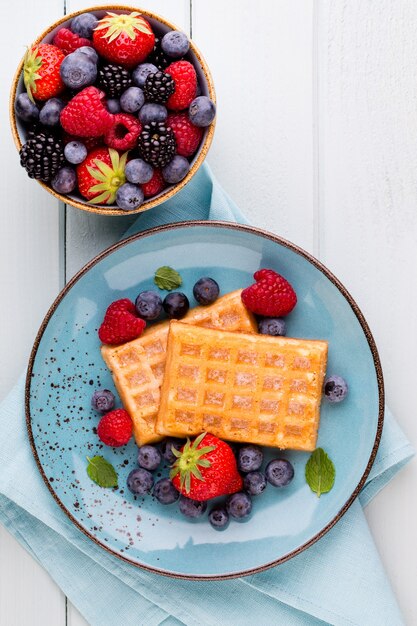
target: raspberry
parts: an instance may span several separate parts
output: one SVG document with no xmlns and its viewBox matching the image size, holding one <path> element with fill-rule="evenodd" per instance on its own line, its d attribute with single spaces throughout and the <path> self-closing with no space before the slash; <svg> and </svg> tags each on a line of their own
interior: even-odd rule
<svg viewBox="0 0 417 626">
<path fill-rule="evenodd" d="M 53 40 L 53 44 L 62 50 L 66 55 L 72 53 L 77 49 L 81 47 L 86 46 L 92 47 L 91 41 L 85 38 L 80 37 L 67 28 L 61 28 L 56 34 Z"/>
<path fill-rule="evenodd" d="M 97 433 L 100 440 L 106 445 L 113 447 L 119 447 L 127 444 L 132 435 L 133 426 L 132 425 L 132 421 L 126 410 L 122 409 L 117 409 L 108 413 L 102 417 L 97 427 Z"/>
<path fill-rule="evenodd" d="M 104 138 L 105 144 L 110 147 L 121 151 L 130 150 L 136 146 L 138 138 L 142 130 L 142 126 L 136 117 L 130 114 L 123 113 L 114 115 L 114 125 L 105 133 Z"/>
<path fill-rule="evenodd" d="M 177 61 L 172 63 L 166 68 L 165 73 L 170 75 L 174 79 L 175 85 L 175 91 L 169 98 L 166 105 L 169 109 L 177 111 L 188 108 L 191 103 L 197 95 L 197 76 L 193 65 L 187 61 Z"/>
<path fill-rule="evenodd" d="M 158 194 L 165 188 L 166 184 L 162 176 L 161 170 L 155 169 L 152 177 L 149 182 L 142 184 L 141 187 L 145 197 L 151 197 Z"/>
<path fill-rule="evenodd" d="M 297 302 L 297 297 L 295 291 L 287 280 L 273 270 L 269 269 L 261 269 L 254 274 L 256 283 L 243 290 L 241 296 L 243 303 L 249 311 L 256 314 L 269 317 L 281 317 L 286 315 L 292 311 Z"/>
<path fill-rule="evenodd" d="M 203 135 L 204 129 L 193 125 L 190 121 L 186 113 L 172 113 L 168 115 L 166 124 L 171 127 L 174 133 L 176 141 L 176 151 L 180 156 L 189 157 L 193 155 L 199 146 Z"/>
<path fill-rule="evenodd" d="M 146 326 L 146 322 L 135 315 L 135 305 L 128 299 L 122 299 L 114 302 L 107 308 L 103 322 L 100 327 L 98 334 L 100 339 L 103 343 L 112 345 L 124 343 L 132 340 L 141 335 Z"/>
<path fill-rule="evenodd" d="M 105 107 L 102 101 L 104 97 L 104 93 L 92 85 L 85 88 L 70 100 L 61 113 L 60 119 L 62 127 L 70 134 L 80 137 L 99 137 L 108 131 L 113 124 L 114 117 Z"/>
</svg>

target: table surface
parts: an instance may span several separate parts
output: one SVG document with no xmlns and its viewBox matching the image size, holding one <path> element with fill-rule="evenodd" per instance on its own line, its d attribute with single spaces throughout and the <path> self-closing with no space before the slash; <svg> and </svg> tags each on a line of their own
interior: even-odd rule
<svg viewBox="0 0 417 626">
<path fill-rule="evenodd" d="M 414 396 L 410 395 L 415 383 L 415 349 L 417 342 L 415 271 L 417 264 L 417 76 L 417 4 L 412 0 L 381 0 L 373 3 L 343 0 L 227 0 L 143 0 L 140 6 L 164 15 L 193 36 L 211 68 L 218 96 L 218 123 L 208 160 L 220 181 L 254 225 L 269 229 L 311 251 L 339 277 L 360 305 L 375 336 L 384 369 L 387 400 L 409 438 L 417 442 Z M 0 379 L 0 398 L 4 396 L 26 364 L 33 339 L 47 308 L 67 280 L 94 255 L 118 239 L 133 219 L 94 216 L 60 204 L 22 172 L 8 128 L 7 90 L 24 47 L 51 22 L 62 15 L 88 6 L 87 0 L 13 0 L 14 24 L 1 38 L 3 96 L 0 103 L 3 123 L 0 243 L 0 267 L 3 302 L 0 312 L 0 344 L 8 358 Z M 415 536 L 417 467 L 414 461 L 367 507 L 367 519 L 408 625 L 417 623 L 416 576 L 417 546 Z M 6 625 L 80 626 L 86 623 L 56 585 L 4 529 L 0 527 L 0 623 Z M 0 2 L 2 24 L 9 18 L 9 3 Z"/>
</svg>

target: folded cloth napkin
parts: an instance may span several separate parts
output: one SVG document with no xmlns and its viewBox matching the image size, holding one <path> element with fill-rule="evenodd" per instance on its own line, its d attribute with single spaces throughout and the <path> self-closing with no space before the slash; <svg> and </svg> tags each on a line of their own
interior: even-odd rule
<svg viewBox="0 0 417 626">
<path fill-rule="evenodd" d="M 200 626 L 221 624 L 233 626 L 283 624 L 287 626 L 322 624 L 396 626 L 403 623 L 400 612 L 385 574 L 365 519 L 363 508 L 411 457 L 414 452 L 388 409 L 379 451 L 367 482 L 360 496 L 334 528 L 309 549 L 282 565 L 248 577 L 224 581 L 186 581 L 167 578 L 146 572 L 125 563 L 103 550 L 74 527 L 50 495 L 36 467 L 26 433 L 24 413 L 24 375 L 0 406 L 0 521 L 50 574 L 70 600 L 93 626 L 180 625 Z M 141 215 L 126 235 L 164 223 L 192 218 L 198 220 L 217 219 L 244 222 L 244 217 L 214 179 L 208 167 L 204 166 L 185 189 L 159 209 Z"/>
</svg>

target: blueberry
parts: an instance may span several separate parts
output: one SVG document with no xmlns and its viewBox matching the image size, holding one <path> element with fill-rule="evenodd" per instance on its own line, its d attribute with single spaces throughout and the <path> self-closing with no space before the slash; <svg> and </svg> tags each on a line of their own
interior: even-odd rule
<svg viewBox="0 0 417 626">
<path fill-rule="evenodd" d="M 65 105 L 63 101 L 58 98 L 50 98 L 44 105 L 41 110 L 39 114 L 39 120 L 43 125 L 48 126 L 58 126 L 60 119 L 60 114 Z"/>
<path fill-rule="evenodd" d="M 168 505 L 178 500 L 179 496 L 179 492 L 175 488 L 169 478 L 163 478 L 156 482 L 153 490 L 153 494 L 158 501 L 162 504 Z"/>
<path fill-rule="evenodd" d="M 348 386 L 345 380 L 341 377 L 337 375 L 333 375 L 326 378 L 324 384 L 324 394 L 328 401 L 333 403 L 337 403 L 343 401 L 347 395 L 348 391 Z"/>
<path fill-rule="evenodd" d="M 227 511 L 224 507 L 219 506 L 213 508 L 210 512 L 208 516 L 209 521 L 213 528 L 217 530 L 221 530 L 225 529 L 229 522 L 229 515 Z"/>
<path fill-rule="evenodd" d="M 120 100 L 113 98 L 106 100 L 106 105 L 109 112 L 113 114 L 116 114 L 121 112 Z"/>
<path fill-rule="evenodd" d="M 110 411 L 114 408 L 115 404 L 115 396 L 110 390 L 106 389 L 97 389 L 93 394 L 91 401 L 91 405 L 93 409 L 99 411 L 103 413 Z"/>
<path fill-rule="evenodd" d="M 39 110 L 37 106 L 30 99 L 27 93 L 22 93 L 17 96 L 14 107 L 17 116 L 21 118 L 23 121 L 28 122 L 36 121 L 39 116 Z"/>
<path fill-rule="evenodd" d="M 207 503 L 204 501 L 198 501 L 188 498 L 181 494 L 179 501 L 179 509 L 182 514 L 188 517 L 192 518 L 196 518 L 202 516 L 205 512 L 207 508 Z"/>
<path fill-rule="evenodd" d="M 161 461 L 161 455 L 157 448 L 151 445 L 145 445 L 139 448 L 138 457 L 138 465 L 143 468 L 152 471 L 156 469 L 159 465 Z"/>
<path fill-rule="evenodd" d="M 172 319 L 180 319 L 185 316 L 189 309 L 189 303 L 188 299 L 184 293 L 180 292 L 170 292 L 165 298 L 163 302 L 163 307 L 168 317 Z"/>
<path fill-rule="evenodd" d="M 168 112 L 165 106 L 161 104 L 155 103 L 145 103 L 140 110 L 139 115 L 139 119 L 143 125 L 149 124 L 154 121 L 157 122 L 165 122 L 168 116 Z"/>
<path fill-rule="evenodd" d="M 183 56 L 188 52 L 190 45 L 189 41 L 187 37 L 183 32 L 177 31 L 170 31 L 164 35 L 161 41 L 161 46 L 164 53 L 168 56 L 172 58 L 179 58 Z"/>
<path fill-rule="evenodd" d="M 79 15 L 73 18 L 71 22 L 70 27 L 71 31 L 76 34 L 80 37 L 89 39 L 92 38 L 93 32 L 97 25 L 98 21 L 96 17 L 91 13 L 86 12 Z"/>
<path fill-rule="evenodd" d="M 191 102 L 189 109 L 189 118 L 192 123 L 196 126 L 201 127 L 206 127 L 210 125 L 214 118 L 216 114 L 216 107 L 214 103 L 206 96 L 199 96 Z"/>
<path fill-rule="evenodd" d="M 134 85 L 139 87 L 143 87 L 149 74 L 152 74 L 158 72 L 158 68 L 151 63 L 142 63 L 135 68 L 132 74 L 132 78 Z"/>
<path fill-rule="evenodd" d="M 202 305 L 208 305 L 214 302 L 218 298 L 220 290 L 217 282 L 213 279 L 209 277 L 201 277 L 195 284 L 193 288 L 193 294 L 198 303 Z"/>
<path fill-rule="evenodd" d="M 137 314 L 143 319 L 147 320 L 153 320 L 157 318 L 161 314 L 162 310 L 162 300 L 156 292 L 152 291 L 142 291 L 137 297 L 135 302 L 135 306 Z"/>
<path fill-rule="evenodd" d="M 85 55 L 92 61 L 96 64 L 98 63 L 98 59 L 99 59 L 98 55 L 94 48 L 89 46 L 83 46 L 79 48 L 78 48 L 73 52 L 79 54 L 80 53 Z"/>
<path fill-rule="evenodd" d="M 129 113 L 133 113 L 139 110 L 143 105 L 145 101 L 145 97 L 142 90 L 138 87 L 131 86 L 120 96 L 120 103 L 122 110 Z"/>
<path fill-rule="evenodd" d="M 170 184 L 175 184 L 183 180 L 188 173 L 190 169 L 190 165 L 188 161 L 185 157 L 179 155 L 175 155 L 168 165 L 165 166 L 162 170 L 162 174 L 165 181 Z"/>
<path fill-rule="evenodd" d="M 81 89 L 95 82 L 97 75 L 97 65 L 85 54 L 75 52 L 67 55 L 63 60 L 60 67 L 60 74 L 65 85 L 71 89 Z"/>
<path fill-rule="evenodd" d="M 54 177 L 51 182 L 52 188 L 57 192 L 63 194 L 67 194 L 73 192 L 77 184 L 77 178 L 76 173 L 74 169 L 68 166 L 63 166 L 57 173 Z"/>
<path fill-rule="evenodd" d="M 182 440 L 171 438 L 167 438 L 162 442 L 161 447 L 162 456 L 171 464 L 176 460 L 176 456 L 173 454 L 172 449 L 180 450 L 183 447 L 184 443 Z"/>
<path fill-rule="evenodd" d="M 135 469 L 130 472 L 127 479 L 127 486 L 130 491 L 136 495 L 144 495 L 150 492 L 152 488 L 154 480 L 152 474 L 148 471 L 144 469 L 140 468 L 141 469 Z"/>
<path fill-rule="evenodd" d="M 228 497 L 226 503 L 226 508 L 229 515 L 237 519 L 241 519 L 247 517 L 250 513 L 252 509 L 252 501 L 250 497 L 247 493 L 243 492 L 238 492 Z"/>
<path fill-rule="evenodd" d="M 119 187 L 116 194 L 116 202 L 118 207 L 123 210 L 128 211 L 133 210 L 137 208 L 143 203 L 144 197 L 143 192 L 139 186 L 129 183 L 125 183 Z"/>
<path fill-rule="evenodd" d="M 78 141 L 71 141 L 65 145 L 64 151 L 65 159 L 72 164 L 77 164 L 82 163 L 85 159 L 87 155 L 87 148 L 82 142 Z"/>
<path fill-rule="evenodd" d="M 125 175 L 127 180 L 132 183 L 137 183 L 141 184 L 146 183 L 150 181 L 154 173 L 153 167 L 140 158 L 135 158 L 137 159 L 133 159 L 126 164 L 125 171 Z"/>
<path fill-rule="evenodd" d="M 258 325 L 258 330 L 260 334 L 275 336 L 284 336 L 286 333 L 286 324 L 284 319 L 280 318 L 264 318 L 259 320 Z"/>
<path fill-rule="evenodd" d="M 245 445 L 240 448 L 238 456 L 238 467 L 240 471 L 245 472 L 249 472 L 258 470 L 261 466 L 263 461 L 263 454 L 262 450 L 258 446 L 252 445 Z"/>
<path fill-rule="evenodd" d="M 294 476 L 294 469 L 291 463 L 285 459 L 281 458 L 271 460 L 267 465 L 265 469 L 265 473 L 267 481 L 272 485 L 276 487 L 282 487 L 288 485 L 292 480 Z"/>
<path fill-rule="evenodd" d="M 244 478 L 244 488 L 250 495 L 255 496 L 260 494 L 266 489 L 267 483 L 264 473 L 257 471 L 247 473 Z"/>
</svg>

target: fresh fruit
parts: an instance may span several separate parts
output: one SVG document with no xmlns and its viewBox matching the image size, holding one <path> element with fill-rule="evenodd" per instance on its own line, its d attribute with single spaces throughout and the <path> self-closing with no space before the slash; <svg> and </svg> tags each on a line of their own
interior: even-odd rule
<svg viewBox="0 0 417 626">
<path fill-rule="evenodd" d="M 145 198 L 152 197 L 157 195 L 164 190 L 166 185 L 161 172 L 159 169 L 154 169 L 153 175 L 150 181 L 141 185 Z"/>
<path fill-rule="evenodd" d="M 164 70 L 173 60 L 170 58 L 163 52 L 160 39 L 156 36 L 153 50 L 146 61 L 153 64 L 160 70 Z"/>
<path fill-rule="evenodd" d="M 272 485 L 276 487 L 283 487 L 289 484 L 292 480 L 294 476 L 294 469 L 291 463 L 286 459 L 281 458 L 271 460 L 267 465 L 265 469 L 265 475 L 268 482 Z"/>
<path fill-rule="evenodd" d="M 157 448 L 151 445 L 145 445 L 140 447 L 138 453 L 138 465 L 143 468 L 152 471 L 156 469 L 159 465 L 161 461 L 161 455 Z"/>
<path fill-rule="evenodd" d="M 31 100 L 26 92 L 25 92 L 18 95 L 15 102 L 14 107 L 15 112 L 17 116 L 21 119 L 26 122 L 32 122 L 36 121 L 39 117 L 39 110 L 36 104 L 33 102 Z"/>
<path fill-rule="evenodd" d="M 135 116 L 125 113 L 119 113 L 114 116 L 114 124 L 104 135 L 104 140 L 105 144 L 112 148 L 122 151 L 131 150 L 136 146 L 137 141 L 142 129 L 142 125 Z"/>
<path fill-rule="evenodd" d="M 135 68 L 132 74 L 132 79 L 134 84 L 139 87 L 143 88 L 145 84 L 147 78 L 149 74 L 153 74 L 158 72 L 158 68 L 151 63 L 142 63 Z"/>
<path fill-rule="evenodd" d="M 179 155 L 175 155 L 171 161 L 166 166 L 162 168 L 162 174 L 165 181 L 170 184 L 175 184 L 183 180 L 188 173 L 190 169 L 190 165 L 187 159 Z"/>
<path fill-rule="evenodd" d="M 159 70 L 155 73 L 151 74 L 147 76 L 143 90 L 146 101 L 154 103 L 166 103 L 168 99 L 175 91 L 175 86 L 173 78 L 169 75 Z"/>
<path fill-rule="evenodd" d="M 81 47 L 88 46 L 92 45 L 90 41 L 86 38 L 81 37 L 67 28 L 61 28 L 55 35 L 53 40 L 53 44 L 59 48 L 67 55 L 73 52 Z"/>
<path fill-rule="evenodd" d="M 164 122 L 167 120 L 168 112 L 165 106 L 161 104 L 151 103 L 145 103 L 139 111 L 139 120 L 144 124 L 149 124 L 152 122 Z"/>
<path fill-rule="evenodd" d="M 265 489 L 267 485 L 266 477 L 264 473 L 257 471 L 247 473 L 243 479 L 244 481 L 244 488 L 250 495 L 255 496 L 261 494 Z"/>
<path fill-rule="evenodd" d="M 167 107 L 172 110 L 179 111 L 188 108 L 196 96 L 197 86 L 197 79 L 196 72 L 193 65 L 187 61 L 182 60 L 173 62 L 166 68 L 165 72 L 173 78 L 175 83 L 175 91 L 170 97 L 167 102 Z"/>
<path fill-rule="evenodd" d="M 134 113 L 140 110 L 143 105 L 145 101 L 145 97 L 143 92 L 141 88 L 134 86 L 130 86 L 127 90 L 123 92 L 120 98 L 120 105 L 123 111 L 130 113 Z"/>
<path fill-rule="evenodd" d="M 135 307 L 136 311 L 139 316 L 147 321 L 152 320 L 158 318 L 162 311 L 162 301 L 160 297 L 156 292 L 152 291 L 142 291 L 137 297 L 135 303 Z"/>
<path fill-rule="evenodd" d="M 77 184 L 77 178 L 75 170 L 69 166 L 65 166 L 58 170 L 58 171 L 52 179 L 51 184 L 52 188 L 57 192 L 63 194 L 68 194 L 72 192 L 76 188 Z"/>
<path fill-rule="evenodd" d="M 91 404 L 92 408 L 97 411 L 104 413 L 110 411 L 114 408 L 115 404 L 115 396 L 110 390 L 106 389 L 98 389 L 92 394 Z"/>
<path fill-rule="evenodd" d="M 29 97 L 34 103 L 34 98 L 43 101 L 58 95 L 64 90 L 65 86 L 60 75 L 60 66 L 65 56 L 63 52 L 55 46 L 50 44 L 40 44 L 28 49 L 24 59 L 24 64 L 23 71 L 24 83 Z"/>
<path fill-rule="evenodd" d="M 105 92 L 108 97 L 113 98 L 117 98 L 132 85 L 132 78 L 129 70 L 120 65 L 109 63 L 98 66 L 97 85 Z"/>
<path fill-rule="evenodd" d="M 71 141 L 67 143 L 64 149 L 64 154 L 67 161 L 72 164 L 76 165 L 82 163 L 85 159 L 87 155 L 87 148 L 84 143 L 77 141 Z"/>
<path fill-rule="evenodd" d="M 166 438 L 161 444 L 161 451 L 163 458 L 171 464 L 175 462 L 176 458 L 173 452 L 173 448 L 178 451 L 184 446 L 184 441 L 178 439 L 170 438 Z"/>
<path fill-rule="evenodd" d="M 153 170 L 152 166 L 141 159 L 138 158 L 130 160 L 126 165 L 125 170 L 125 175 L 127 180 L 132 183 L 139 184 L 145 183 L 149 182 L 152 178 L 154 170 Z"/>
<path fill-rule="evenodd" d="M 70 25 L 72 32 L 83 38 L 91 39 L 93 35 L 93 32 L 97 25 L 98 21 L 95 15 L 91 13 L 86 12 L 81 14 L 74 17 L 71 22 Z"/>
<path fill-rule="evenodd" d="M 43 125 L 53 127 L 58 125 L 60 120 L 60 114 L 65 105 L 61 99 L 57 98 L 48 99 L 42 108 L 39 113 L 39 120 Z"/>
<path fill-rule="evenodd" d="M 242 488 L 242 479 L 237 470 L 236 460 L 230 447 L 225 442 L 210 434 L 203 433 L 192 442 L 188 439 L 183 448 L 179 451 L 173 449 L 173 453 L 177 458 L 171 469 L 170 476 L 174 486 L 180 492 L 193 500 L 204 501 L 222 495 L 234 493 Z"/>
<path fill-rule="evenodd" d="M 171 128 L 174 134 L 176 142 L 176 150 L 177 154 L 186 157 L 192 156 L 198 148 L 201 142 L 203 134 L 203 130 L 191 123 L 186 113 L 180 113 L 172 114 L 172 113 L 168 115 L 166 124 Z"/>
<path fill-rule="evenodd" d="M 163 308 L 167 315 L 171 319 L 181 319 L 185 316 L 189 309 L 189 301 L 187 297 L 184 293 L 180 292 L 170 292 L 165 298 L 163 302 Z"/>
<path fill-rule="evenodd" d="M 60 67 L 60 74 L 63 81 L 67 87 L 74 90 L 78 90 L 93 84 L 95 82 L 97 75 L 97 66 L 87 55 L 78 53 L 71 53 L 66 56 Z"/>
<path fill-rule="evenodd" d="M 83 137 L 82 142 L 85 146 L 87 148 L 87 152 L 91 151 L 95 148 L 103 145 L 102 137 Z M 73 141 L 80 142 L 80 138 L 65 132 L 64 131 L 63 136 L 64 143 L 65 145 Z"/>
<path fill-rule="evenodd" d="M 202 127 L 206 127 L 210 125 L 215 117 L 216 113 L 216 106 L 210 98 L 206 96 L 199 96 L 191 102 L 189 109 L 189 116 L 190 120 L 195 126 Z"/>
<path fill-rule="evenodd" d="M 97 53 L 92 46 L 82 46 L 76 50 L 77 54 L 79 53 L 85 55 L 96 64 L 98 63 L 99 58 Z"/>
<path fill-rule="evenodd" d="M 152 488 L 154 481 L 152 474 L 148 471 L 144 469 L 140 468 L 141 469 L 135 469 L 130 472 L 127 479 L 127 487 L 133 494 L 138 495 L 144 495 L 150 492 Z"/>
<path fill-rule="evenodd" d="M 326 378 L 324 384 L 324 395 L 328 401 L 334 403 L 338 403 L 344 400 L 348 393 L 348 386 L 345 380 L 341 376 L 335 375 L 331 375 Z"/>
<path fill-rule="evenodd" d="M 258 323 L 258 333 L 263 334 L 274 336 L 285 336 L 286 332 L 286 323 L 284 319 L 280 318 L 275 318 L 269 317 L 260 319 Z"/>
<path fill-rule="evenodd" d="M 117 151 L 111 148 L 97 148 L 88 153 L 86 158 L 81 164 L 77 166 L 77 174 L 79 191 L 83 197 L 97 204 L 111 204 L 115 201 L 117 191 L 121 185 L 125 183 L 125 179 L 124 170 L 127 158 L 127 152 L 120 156 Z"/>
<path fill-rule="evenodd" d="M 278 273 L 271 269 L 262 269 L 257 271 L 254 275 L 256 283 L 244 289 L 241 296 L 244 304 L 249 311 L 256 314 L 268 317 L 281 317 L 290 313 L 295 307 L 297 300 L 296 293 L 288 281 Z"/>
<path fill-rule="evenodd" d="M 144 200 L 144 195 L 142 189 L 137 185 L 130 183 L 125 183 L 119 187 L 116 193 L 116 203 L 119 208 L 125 211 L 129 211 L 134 210 L 140 207 Z"/>
<path fill-rule="evenodd" d="M 185 33 L 178 31 L 170 31 L 164 35 L 161 41 L 161 47 L 164 53 L 168 56 L 172 58 L 180 58 L 184 56 L 188 51 L 190 46 L 189 41 Z"/>
<path fill-rule="evenodd" d="M 103 103 L 104 93 L 92 85 L 85 88 L 72 98 L 62 111 L 60 119 L 62 127 L 70 134 L 82 137 L 99 137 L 105 133 L 113 124 L 114 117 L 105 107 Z"/>
<path fill-rule="evenodd" d="M 222 530 L 226 528 L 229 522 L 229 515 L 225 507 L 218 506 L 213 508 L 210 512 L 208 516 L 209 521 L 213 528 L 217 530 Z"/>
<path fill-rule="evenodd" d="M 201 277 L 194 285 L 193 290 L 193 294 L 198 303 L 202 305 L 208 305 L 213 303 L 219 296 L 220 290 L 218 283 L 213 279 L 209 277 Z"/>
<path fill-rule="evenodd" d="M 169 163 L 175 155 L 176 145 L 174 134 L 172 130 L 163 122 L 152 122 L 144 126 L 138 140 L 138 148 L 140 156 L 147 162 L 156 167 L 163 167 Z"/>
<path fill-rule="evenodd" d="M 197 518 L 202 516 L 205 512 L 207 508 L 207 503 L 204 501 L 197 501 L 193 499 L 181 495 L 179 499 L 179 509 L 182 514 L 187 517 L 192 518 Z"/>
<path fill-rule="evenodd" d="M 114 302 L 107 308 L 103 321 L 99 329 L 98 334 L 101 341 L 105 344 L 114 345 L 127 342 L 136 338 L 141 335 L 146 325 L 145 321 L 135 316 L 135 308 L 133 303 L 127 299 L 122 299 Z"/>
<path fill-rule="evenodd" d="M 21 146 L 20 153 L 20 163 L 26 170 L 29 177 L 47 182 L 51 180 L 62 166 L 64 162 L 63 144 L 61 139 L 59 139 L 53 134 L 46 130 L 37 132 L 31 130 L 28 134 L 26 143 Z"/>
<path fill-rule="evenodd" d="M 112 62 L 118 63 L 130 68 L 135 66 L 145 60 L 153 49 L 155 41 L 155 37 L 149 23 L 137 12 L 133 12 L 129 14 L 116 14 L 109 11 L 106 16 L 99 21 L 93 32 L 93 44 L 98 53 L 106 59 Z"/>
<path fill-rule="evenodd" d="M 107 99 L 106 104 L 107 109 L 110 113 L 115 114 L 120 113 L 122 110 L 120 104 L 120 100 L 115 98 L 114 98 Z"/>
<path fill-rule="evenodd" d="M 247 493 L 243 492 L 239 492 L 233 494 L 229 496 L 226 502 L 226 509 L 229 515 L 236 519 L 242 519 L 246 517 L 251 513 L 252 507 L 252 501 L 250 497 Z"/>
<path fill-rule="evenodd" d="M 261 466 L 263 461 L 263 454 L 262 449 L 258 446 L 249 444 L 243 446 L 239 449 L 238 456 L 238 467 L 240 471 L 245 472 L 250 472 L 258 470 Z"/>
<path fill-rule="evenodd" d="M 97 426 L 97 433 L 100 440 L 106 445 L 113 447 L 120 447 L 128 443 L 132 435 L 132 421 L 128 413 L 123 409 L 116 409 L 111 411 L 103 416 Z"/>
<path fill-rule="evenodd" d="M 162 478 L 156 482 L 154 486 L 153 493 L 154 497 L 162 504 L 166 505 L 171 504 L 179 499 L 179 493 L 172 484 L 168 478 Z"/>
</svg>

